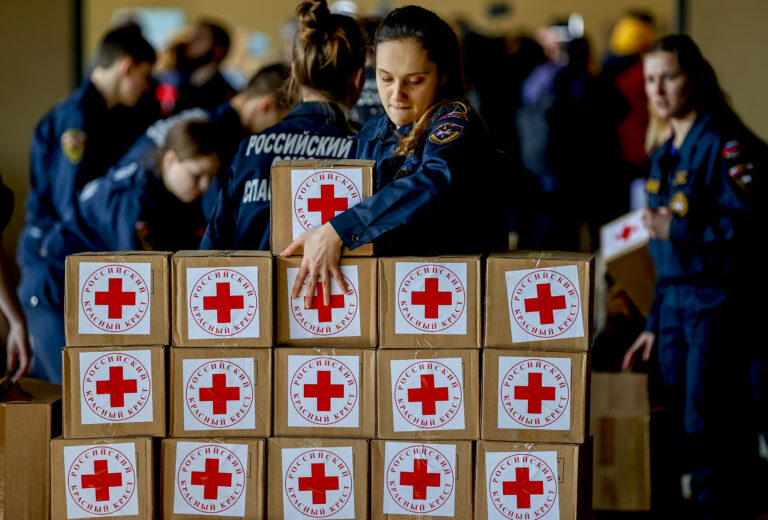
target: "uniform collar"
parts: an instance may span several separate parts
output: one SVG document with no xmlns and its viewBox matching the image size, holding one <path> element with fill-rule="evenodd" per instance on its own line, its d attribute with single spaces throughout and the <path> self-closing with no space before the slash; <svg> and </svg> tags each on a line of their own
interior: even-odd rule
<svg viewBox="0 0 768 520">
<path fill-rule="evenodd" d="M 314 101 L 312 102 L 302 102 L 289 112 L 285 119 L 286 120 L 297 117 L 323 117 L 329 123 L 334 126 L 349 128 L 349 124 L 346 116 L 338 104 L 327 102 L 322 102 Z"/>
<path fill-rule="evenodd" d="M 691 157 L 691 153 L 695 147 L 705 129 L 709 124 L 712 119 L 712 115 L 708 113 L 699 113 L 697 116 L 695 121 L 685 138 L 679 150 L 679 154 L 684 157 Z M 671 145 L 672 141 L 670 141 L 670 147 Z"/>
<path fill-rule="evenodd" d="M 413 123 L 404 126 L 400 128 L 395 133 L 395 127 L 391 122 L 385 111 L 370 120 L 362 129 L 356 137 L 361 140 L 372 140 L 377 139 L 386 142 L 395 142 L 401 138 L 408 135 L 412 129 Z"/>
</svg>

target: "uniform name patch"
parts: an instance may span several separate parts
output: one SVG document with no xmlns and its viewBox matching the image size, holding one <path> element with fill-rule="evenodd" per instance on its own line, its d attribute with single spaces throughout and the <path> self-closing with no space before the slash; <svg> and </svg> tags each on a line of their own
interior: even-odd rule
<svg viewBox="0 0 768 520">
<path fill-rule="evenodd" d="M 435 144 L 442 145 L 457 139 L 463 133 L 464 127 L 463 125 L 453 122 L 444 122 L 435 128 L 429 136 L 429 140 Z"/>
</svg>

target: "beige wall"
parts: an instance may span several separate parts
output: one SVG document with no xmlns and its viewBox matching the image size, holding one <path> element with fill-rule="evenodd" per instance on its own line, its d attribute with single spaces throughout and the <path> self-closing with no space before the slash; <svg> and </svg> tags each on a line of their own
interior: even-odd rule
<svg viewBox="0 0 768 520">
<path fill-rule="evenodd" d="M 768 139 L 768 99 L 765 94 L 768 83 L 768 33 L 765 29 L 765 24 L 768 19 L 768 3 L 763 0 L 738 0 L 726 3 L 719 0 L 689 0 L 689 33 L 699 45 L 704 55 L 712 64 L 724 89 L 730 97 L 734 108 L 748 126 L 764 139 Z"/>
<path fill-rule="evenodd" d="M 23 206 L 28 184 L 28 155 L 30 141 L 34 127 L 44 113 L 71 90 L 73 80 L 71 76 L 72 64 L 72 0 L 0 0 L 0 69 L 2 76 L 0 88 L 0 170 L 4 183 L 14 191 L 16 202 L 12 221 L 2 238 L 7 250 L 14 251 L 18 234 L 23 220 Z"/>
</svg>

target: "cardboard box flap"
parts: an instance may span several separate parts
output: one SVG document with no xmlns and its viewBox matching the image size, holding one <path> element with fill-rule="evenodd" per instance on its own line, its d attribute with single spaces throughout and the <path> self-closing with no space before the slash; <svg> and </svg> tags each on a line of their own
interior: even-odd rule
<svg viewBox="0 0 768 520">
<path fill-rule="evenodd" d="M 632 373 L 607 373 L 593 372 L 592 377 L 591 402 L 591 413 L 592 417 L 604 416 L 608 415 L 626 417 L 633 416 L 650 417 L 650 408 L 648 392 L 648 376 L 644 374 Z"/>
<path fill-rule="evenodd" d="M 594 254 L 584 253 L 549 251 L 531 251 L 522 250 L 518 251 L 512 251 L 492 253 L 488 258 L 503 258 L 530 259 L 534 267 L 537 260 L 552 260 L 575 261 L 581 261 L 588 262 L 594 258 Z"/>
<path fill-rule="evenodd" d="M 169 251 L 145 251 L 136 250 L 132 251 L 120 251 L 98 252 L 85 252 L 77 253 L 67 256 L 96 256 L 108 258 L 120 258 L 128 256 L 141 256 L 154 255 L 170 257 L 173 253 Z"/>
<path fill-rule="evenodd" d="M 271 251 L 255 250 L 184 250 L 174 253 L 173 257 L 203 257 L 212 258 L 247 257 L 267 257 L 271 256 Z"/>
<path fill-rule="evenodd" d="M 342 159 L 329 158 L 325 159 L 313 159 L 291 160 L 283 160 L 277 161 L 271 166 L 275 167 L 284 166 L 289 166 L 301 168 L 309 168 L 318 167 L 325 168 L 349 166 L 364 167 L 375 167 L 376 161 L 372 160 L 352 159 Z"/>
<path fill-rule="evenodd" d="M 9 379 L 0 385 L 0 402 L 7 403 L 15 403 L 50 404 L 62 399 L 62 386 L 30 378 L 22 378 L 18 384 L 11 384 Z"/>
</svg>

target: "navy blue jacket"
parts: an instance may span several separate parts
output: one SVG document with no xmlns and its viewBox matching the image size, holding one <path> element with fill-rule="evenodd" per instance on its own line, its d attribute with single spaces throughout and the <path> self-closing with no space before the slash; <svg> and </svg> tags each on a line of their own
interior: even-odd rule
<svg viewBox="0 0 768 520">
<path fill-rule="evenodd" d="M 765 170 L 768 165 L 768 148 L 732 116 L 718 117 L 705 113 L 698 116 L 679 150 L 674 150 L 672 138 L 651 156 L 651 171 L 646 187 L 649 208 L 669 207 L 673 215 L 669 240 L 651 240 L 649 247 L 656 269 L 656 300 L 647 322 L 646 330 L 657 333 L 660 307 L 669 284 L 688 284 L 720 288 L 724 291 L 735 291 L 746 283 L 753 285 L 758 282 L 753 276 L 757 261 L 754 251 L 755 238 L 764 235 L 765 210 L 758 208 L 758 197 L 764 197 Z"/>
<path fill-rule="evenodd" d="M 64 258 L 54 258 L 48 254 L 47 242 L 59 233 L 62 222 L 72 219 L 78 191 L 88 182 L 105 174 L 111 165 L 115 164 L 150 122 L 124 106 L 108 109 L 102 96 L 90 81 L 86 81 L 82 86 L 52 109 L 40 122 L 35 130 L 30 151 L 30 187 L 26 202 L 25 225 L 19 238 L 19 259 L 23 274 L 18 293 L 22 302 L 29 302 L 34 295 L 36 302 L 44 302 L 57 309 L 64 303 L 57 296 L 61 291 L 55 287 L 64 281 L 52 279 L 49 275 L 49 265 L 52 261 L 63 265 Z"/>
<path fill-rule="evenodd" d="M 373 241 L 378 255 L 426 255 L 480 253 L 506 248 L 507 238 L 506 205 L 502 205 L 506 182 L 486 127 L 473 109 L 451 104 L 442 108 L 432 118 L 415 153 L 408 156 L 394 154 L 401 137 L 409 133 L 411 124 L 396 131 L 384 112 L 366 124 L 357 136 L 357 158 L 375 160 L 374 195 L 337 216 L 330 221 L 346 246 L 352 249 Z"/>
<path fill-rule="evenodd" d="M 353 131 L 341 109 L 335 104 L 320 102 L 304 102 L 295 107 L 280 123 L 241 142 L 238 152 L 232 162 L 228 174 L 219 191 L 217 203 L 201 245 L 201 249 L 237 249 L 268 250 L 270 246 L 270 185 L 271 165 L 278 160 L 288 160 L 332 158 L 353 158 L 355 154 Z"/>
</svg>

